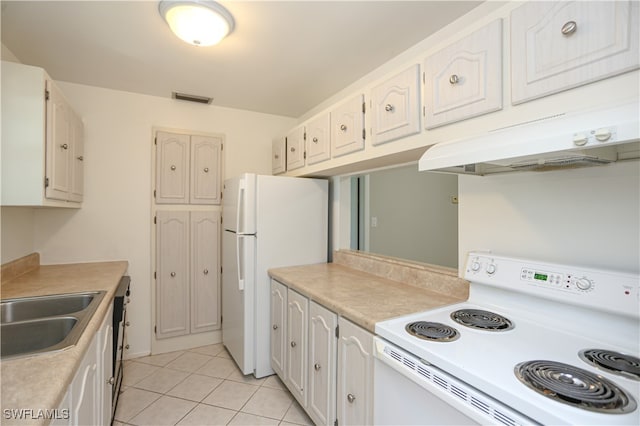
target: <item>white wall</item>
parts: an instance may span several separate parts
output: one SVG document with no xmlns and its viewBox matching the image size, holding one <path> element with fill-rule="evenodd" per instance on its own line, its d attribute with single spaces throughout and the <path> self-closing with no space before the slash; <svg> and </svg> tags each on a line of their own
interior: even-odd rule
<svg viewBox="0 0 640 426">
<path fill-rule="evenodd" d="M 466 252 L 473 250 L 490 250 L 494 253 L 567 264 L 640 273 L 640 163 L 635 161 L 597 167 L 539 173 L 534 172 L 512 173 L 481 177 L 459 176 L 459 224 L 460 266 L 464 265 Z"/>
<path fill-rule="evenodd" d="M 0 209 L 1 223 L 1 263 L 3 264 L 27 255 L 34 252 L 34 233 L 33 229 L 34 221 L 34 216 L 33 209 L 20 207 L 3 207 Z"/>
<path fill-rule="evenodd" d="M 152 130 L 153 126 L 223 134 L 227 135 L 224 150 L 226 176 L 231 176 L 247 171 L 265 174 L 271 174 L 271 138 L 292 124 L 293 119 L 232 109 L 192 104 L 174 100 L 61 82 L 61 88 L 70 103 L 83 119 L 85 127 L 85 195 L 82 208 L 78 210 L 58 209 L 34 209 L 33 250 L 40 252 L 42 264 L 114 260 L 127 259 L 132 280 L 131 327 L 129 336 L 130 354 L 144 354 L 150 351 L 151 313 L 151 194 Z M 15 218 L 6 224 L 14 227 L 19 222 Z M 28 238 L 28 229 L 23 229 L 24 239 Z"/>
</svg>

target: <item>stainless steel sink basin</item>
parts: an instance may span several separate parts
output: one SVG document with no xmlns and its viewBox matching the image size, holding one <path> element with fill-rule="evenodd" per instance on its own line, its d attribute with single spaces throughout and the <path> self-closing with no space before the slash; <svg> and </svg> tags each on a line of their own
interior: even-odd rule
<svg viewBox="0 0 640 426">
<path fill-rule="evenodd" d="M 3 359 L 51 352 L 64 349 L 76 344 L 101 301 L 104 296 L 105 292 L 87 292 L 78 293 L 2 300 L 0 304 L 0 352 Z"/>
<path fill-rule="evenodd" d="M 98 292 L 92 292 L 88 293 L 81 293 L 34 297 L 5 300 L 0 303 L 0 323 L 4 324 L 19 321 L 70 314 L 81 311 L 87 308 L 95 297 L 101 293 Z"/>
</svg>

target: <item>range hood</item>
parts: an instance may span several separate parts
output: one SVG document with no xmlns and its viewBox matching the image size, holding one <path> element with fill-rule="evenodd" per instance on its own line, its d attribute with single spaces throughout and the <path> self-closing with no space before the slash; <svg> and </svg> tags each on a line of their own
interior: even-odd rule
<svg viewBox="0 0 640 426">
<path fill-rule="evenodd" d="M 620 160 L 638 158 L 640 154 L 640 133 L 639 104 L 637 100 L 630 103 L 607 108 L 577 113 L 564 113 L 495 130 L 476 137 L 439 143 L 429 148 L 419 161 L 419 170 L 464 174 L 482 175 L 518 171 L 543 171 L 563 168 L 592 166 L 606 164 Z"/>
</svg>

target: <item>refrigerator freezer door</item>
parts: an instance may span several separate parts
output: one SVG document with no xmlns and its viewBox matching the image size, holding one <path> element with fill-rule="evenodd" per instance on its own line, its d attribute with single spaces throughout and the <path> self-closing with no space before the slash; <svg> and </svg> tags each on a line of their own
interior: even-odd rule
<svg viewBox="0 0 640 426">
<path fill-rule="evenodd" d="M 226 230 L 223 234 L 223 251 L 222 302 L 222 338 L 224 344 L 244 374 L 250 374 L 254 372 L 254 320 L 254 299 L 255 253 L 256 241 L 255 236 L 238 235 Z"/>
<path fill-rule="evenodd" d="M 223 199 L 223 228 L 241 234 L 251 235 L 256 233 L 256 208 L 255 204 L 256 196 L 256 175 L 252 174 L 244 174 L 238 177 L 226 180 L 224 184 Z"/>
</svg>

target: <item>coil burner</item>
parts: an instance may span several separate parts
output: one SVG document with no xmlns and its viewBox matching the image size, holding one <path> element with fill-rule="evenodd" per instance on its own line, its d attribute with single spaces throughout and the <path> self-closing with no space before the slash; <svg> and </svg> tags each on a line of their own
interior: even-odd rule
<svg viewBox="0 0 640 426">
<path fill-rule="evenodd" d="M 474 309 L 463 309 L 452 312 L 450 316 L 454 321 L 467 327 L 491 331 L 506 331 L 514 328 L 513 323 L 507 318 L 495 313 L 489 311 Z"/>
<path fill-rule="evenodd" d="M 617 375 L 640 381 L 640 359 L 634 356 L 621 353 L 609 350 L 595 349 L 587 349 L 579 352 L 579 356 L 582 360 L 595 367 Z"/>
<path fill-rule="evenodd" d="M 412 335 L 421 339 L 440 342 L 448 342 L 453 341 L 459 338 L 459 332 L 454 328 L 441 323 L 421 321 L 406 324 L 405 330 Z"/>
<path fill-rule="evenodd" d="M 556 401 L 586 410 L 602 413 L 625 413 L 632 412 L 637 406 L 635 401 L 611 381 L 583 369 L 566 364 L 552 361 L 540 360 L 535 360 L 520 363 L 513 369 L 517 378 L 528 387 L 543 395 Z"/>
</svg>

